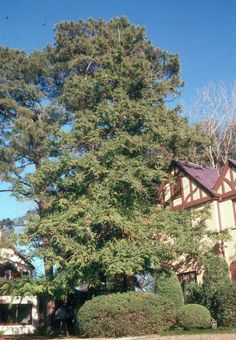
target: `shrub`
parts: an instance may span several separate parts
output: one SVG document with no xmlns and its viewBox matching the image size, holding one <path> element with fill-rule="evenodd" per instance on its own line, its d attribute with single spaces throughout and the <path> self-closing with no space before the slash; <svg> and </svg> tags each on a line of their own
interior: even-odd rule
<svg viewBox="0 0 236 340">
<path fill-rule="evenodd" d="M 178 278 L 175 272 L 172 271 L 167 269 L 168 270 L 161 270 L 158 274 L 157 273 L 155 290 L 157 294 L 169 300 L 175 305 L 176 309 L 180 308 L 184 303 L 184 298 L 181 286 Z"/>
<path fill-rule="evenodd" d="M 210 313 L 207 308 L 201 305 L 195 304 L 189 304 L 182 306 L 177 312 L 177 319 L 179 326 L 183 327 L 184 329 L 201 328 L 206 328 L 210 327 L 211 321 L 211 317 Z"/>
<path fill-rule="evenodd" d="M 188 304 L 202 304 L 203 302 L 203 297 L 202 286 L 195 282 L 190 282 L 186 285 L 185 292 L 185 303 Z"/>
<path fill-rule="evenodd" d="M 217 321 L 219 325 L 226 326 L 231 326 L 236 324 L 236 284 L 234 283 L 228 283 L 227 285 L 223 286 L 221 286 L 215 294 L 213 298 L 212 304 L 213 314 L 214 317 Z"/>
<path fill-rule="evenodd" d="M 212 310 L 211 303 L 212 303 L 212 299 L 215 293 L 217 292 L 218 288 L 229 283 L 230 283 L 229 275 L 228 270 L 228 266 L 226 262 L 222 257 L 216 256 L 210 256 L 206 261 L 204 265 L 204 269 L 202 289 L 203 299 L 203 304 L 209 308 L 211 310 Z"/>
<path fill-rule="evenodd" d="M 77 315 L 77 320 L 78 330 L 80 334 L 86 337 L 111 337 L 134 336 L 159 333 L 175 324 L 176 320 L 176 314 L 173 306 L 163 298 L 153 293 L 135 292 L 130 292 L 128 293 L 120 293 L 101 296 L 96 297 L 88 301 L 82 306 Z"/>
</svg>

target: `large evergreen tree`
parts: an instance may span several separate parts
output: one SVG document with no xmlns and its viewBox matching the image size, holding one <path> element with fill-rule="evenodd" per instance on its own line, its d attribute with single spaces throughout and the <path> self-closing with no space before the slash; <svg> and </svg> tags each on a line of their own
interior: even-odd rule
<svg viewBox="0 0 236 340">
<path fill-rule="evenodd" d="M 144 28 L 132 25 L 126 18 L 116 18 L 109 21 L 93 20 L 61 23 L 56 28 L 55 44 L 46 48 L 42 53 L 36 52 L 29 56 L 12 50 L 6 53 L 17 54 L 25 61 L 26 68 L 20 77 L 23 99 L 19 99 L 18 92 L 9 92 L 12 83 L 18 89 L 14 76 L 5 82 L 7 90 L 3 97 L 2 120 L 8 124 L 4 131 L 5 148 L 2 152 L 7 161 L 14 169 L 5 169 L 5 179 L 11 182 L 16 193 L 37 202 L 36 212 L 28 218 L 28 226 L 24 238 L 25 242 L 34 244 L 34 255 L 44 258 L 47 264 L 46 277 L 29 285 L 27 279 L 22 280 L 23 286 L 17 291 L 46 292 L 61 299 L 74 291 L 75 287 L 84 282 L 101 290 L 108 278 L 123 278 L 123 291 L 132 287 L 134 275 L 169 265 L 183 254 L 188 260 L 199 259 L 211 247 L 211 241 L 200 242 L 207 233 L 204 220 L 204 212 L 175 212 L 157 207 L 157 186 L 167 178 L 166 171 L 172 158 L 194 159 L 196 150 L 202 150 L 200 138 L 188 124 L 187 120 L 180 115 L 180 107 L 170 108 L 165 104 L 169 98 L 178 94 L 182 83 L 179 78 L 179 57 L 155 48 L 147 38 Z M 28 162 L 35 167 L 29 172 L 18 170 Z M 13 116 L 9 121 L 7 112 L 9 100 L 11 104 L 9 111 Z M 14 70 L 25 64 L 16 60 Z M 200 222 L 193 227 L 192 221 L 196 216 Z M 18 179 L 19 173 L 24 176 L 23 185 Z M 63 126 L 69 116 L 71 125 Z M 50 100 L 51 106 L 46 105 Z"/>
<path fill-rule="evenodd" d="M 204 223 L 200 223 L 195 236 L 191 222 L 192 215 L 186 212 L 179 214 L 157 208 L 157 187 L 166 177 L 166 170 L 170 160 L 174 157 L 186 158 L 197 145 L 198 141 L 185 119 L 180 116 L 179 108 L 169 109 L 164 102 L 169 96 L 177 94 L 182 83 L 179 79 L 179 65 L 178 56 L 154 48 L 147 38 L 143 28 L 130 24 L 124 17 L 106 22 L 102 20 L 95 21 L 64 23 L 56 27 L 56 45 L 47 48 L 46 52 L 51 65 L 53 75 L 55 94 L 59 102 L 73 116 L 71 128 L 60 132 L 57 139 L 59 154 L 57 158 L 45 160 L 30 179 L 34 200 L 40 195 L 47 204 L 39 219 L 31 223 L 27 233 L 30 241 L 47 238 L 48 242 L 39 251 L 41 256 L 48 259 L 56 274 L 50 280 L 58 295 L 67 293 L 81 282 L 87 282 L 95 286 L 104 284 L 104 277 L 113 276 L 123 276 L 123 290 L 129 289 L 130 277 L 137 273 L 152 269 L 174 260 L 184 253 L 192 257 L 200 253 L 199 241 L 205 233 Z M 45 181 L 48 186 L 45 192 Z"/>
</svg>

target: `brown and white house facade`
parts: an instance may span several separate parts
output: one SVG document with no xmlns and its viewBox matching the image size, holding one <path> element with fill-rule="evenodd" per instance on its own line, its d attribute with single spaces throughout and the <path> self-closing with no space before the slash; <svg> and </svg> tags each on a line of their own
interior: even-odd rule
<svg viewBox="0 0 236 340">
<path fill-rule="evenodd" d="M 0 295 L 0 333 L 4 335 L 10 335 L 31 334 L 36 331 L 38 323 L 38 304 L 36 296 L 26 296 L 22 297 L 18 296 L 14 296 L 8 295 Z M 0 249 L 0 284 L 4 284 L 7 280 L 11 281 L 22 276 L 31 276 L 34 268 L 24 257 L 24 256 L 13 247 Z"/>
<path fill-rule="evenodd" d="M 158 190 L 159 203 L 164 206 L 169 206 L 174 210 L 205 207 L 206 203 L 210 208 L 211 216 L 207 221 L 207 225 L 210 230 L 217 232 L 221 232 L 227 228 L 230 235 L 230 241 L 222 243 L 221 248 L 222 257 L 224 256 L 229 266 L 230 273 L 232 281 L 236 281 L 236 160 L 229 159 L 223 167 L 217 169 L 182 161 L 173 160 L 170 167 L 170 173 L 174 179 L 169 183 L 163 183 Z M 202 275 L 195 270 L 192 270 L 178 274 L 181 281 L 197 280 L 198 275 Z"/>
</svg>

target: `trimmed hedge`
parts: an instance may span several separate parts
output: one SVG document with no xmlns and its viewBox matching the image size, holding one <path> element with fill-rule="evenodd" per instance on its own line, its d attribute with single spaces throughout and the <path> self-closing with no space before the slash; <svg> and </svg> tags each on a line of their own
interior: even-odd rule
<svg viewBox="0 0 236 340">
<path fill-rule="evenodd" d="M 187 304 L 180 308 L 177 312 L 177 318 L 179 326 L 183 327 L 184 329 L 201 328 L 206 328 L 210 327 L 211 323 L 211 317 L 210 313 L 207 308 L 201 305 L 195 304 Z"/>
<path fill-rule="evenodd" d="M 219 287 L 213 298 L 212 304 L 212 308 L 214 312 L 213 316 L 217 321 L 219 325 L 226 326 L 235 326 L 236 324 L 236 283 L 229 283 L 229 284 Z"/>
<path fill-rule="evenodd" d="M 156 279 L 156 281 L 155 290 L 157 294 L 169 300 L 175 305 L 176 309 L 177 309 L 184 305 L 184 298 L 181 286 L 178 278 L 176 273 L 170 270 L 166 269 L 167 270 L 162 270 L 158 272 Z"/>
<path fill-rule="evenodd" d="M 80 335 L 87 337 L 111 337 L 134 336 L 152 334 L 157 334 L 168 329 L 176 323 L 176 314 L 172 304 L 161 297 L 153 293 L 135 292 L 129 292 L 127 293 L 120 293 L 101 296 L 96 297 L 86 302 L 78 311 L 77 318 L 78 331 Z"/>
</svg>

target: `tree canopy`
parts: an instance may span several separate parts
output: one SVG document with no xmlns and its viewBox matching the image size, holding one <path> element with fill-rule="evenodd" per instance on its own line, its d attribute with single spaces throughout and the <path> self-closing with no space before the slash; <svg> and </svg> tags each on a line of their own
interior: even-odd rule
<svg viewBox="0 0 236 340">
<path fill-rule="evenodd" d="M 29 55 L 19 51 L 1 48 L 0 55 L 2 62 L 0 86 L 1 92 L 0 105 L 2 178 L 11 184 L 11 189 L 17 197 L 29 199 L 37 203 L 35 210 L 26 216 L 27 227 L 21 242 L 33 245 L 33 255 L 43 258 L 45 262 L 46 276 L 26 286 L 27 279 L 20 280 L 21 292 L 30 288 L 33 292 L 46 291 L 60 299 L 74 291 L 75 287 L 85 282 L 94 287 L 104 287 L 107 277 L 123 276 L 124 281 L 138 273 L 154 270 L 164 265 L 170 265 L 183 254 L 188 260 L 199 259 L 215 243 L 206 229 L 205 220 L 207 212 L 174 212 L 157 206 L 157 186 L 167 178 L 167 169 L 172 158 L 196 160 L 196 149 L 201 156 L 202 138 L 180 113 L 180 107 L 168 107 L 167 100 L 178 94 L 183 84 L 179 77 L 179 57 L 154 47 L 148 39 L 144 28 L 131 23 L 124 17 L 107 21 L 90 19 L 86 21 L 60 23 L 55 27 L 55 43 Z M 193 226 L 192 221 L 195 217 L 200 221 Z"/>
</svg>

